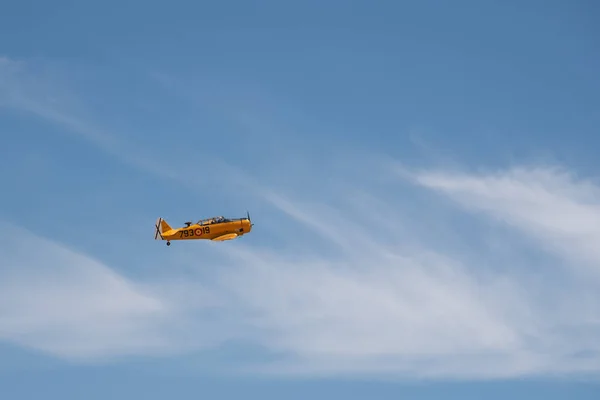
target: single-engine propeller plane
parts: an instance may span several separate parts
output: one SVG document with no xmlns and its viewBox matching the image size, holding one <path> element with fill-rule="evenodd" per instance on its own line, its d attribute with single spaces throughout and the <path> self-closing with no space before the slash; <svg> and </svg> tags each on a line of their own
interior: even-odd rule
<svg viewBox="0 0 600 400">
<path fill-rule="evenodd" d="M 166 245 L 170 247 L 170 241 L 175 240 L 193 240 L 202 239 L 216 241 L 222 241 L 234 239 L 250 232 L 253 225 L 251 222 L 249 212 L 245 218 L 230 219 L 220 216 L 200 220 L 194 224 L 191 222 L 186 222 L 186 227 L 172 228 L 163 218 L 158 218 L 155 225 L 155 240 L 166 240 Z"/>
</svg>

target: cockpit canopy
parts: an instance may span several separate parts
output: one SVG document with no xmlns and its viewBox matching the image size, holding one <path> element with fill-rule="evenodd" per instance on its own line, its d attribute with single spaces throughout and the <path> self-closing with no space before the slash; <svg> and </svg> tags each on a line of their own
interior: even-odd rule
<svg viewBox="0 0 600 400">
<path fill-rule="evenodd" d="M 218 216 L 216 217 L 215 217 L 204 219 L 198 221 L 197 224 L 202 225 L 214 224 L 217 223 L 230 222 L 230 220 L 222 216 Z"/>
</svg>

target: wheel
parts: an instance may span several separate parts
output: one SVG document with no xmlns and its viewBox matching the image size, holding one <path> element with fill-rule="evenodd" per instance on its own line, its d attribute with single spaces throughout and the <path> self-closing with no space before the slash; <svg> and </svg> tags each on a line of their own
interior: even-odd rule
<svg viewBox="0 0 600 400">
<path fill-rule="evenodd" d="M 170 246 L 170 242 L 168 240 L 166 244 L 168 246 Z"/>
</svg>

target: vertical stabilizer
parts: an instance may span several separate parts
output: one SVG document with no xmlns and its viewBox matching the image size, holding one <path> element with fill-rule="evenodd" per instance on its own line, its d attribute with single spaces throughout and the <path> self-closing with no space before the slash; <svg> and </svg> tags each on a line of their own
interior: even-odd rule
<svg viewBox="0 0 600 400">
<path fill-rule="evenodd" d="M 168 231 L 172 229 L 170 225 L 163 219 L 159 217 L 156 222 L 155 225 L 155 240 L 164 240 L 163 233 Z"/>
</svg>

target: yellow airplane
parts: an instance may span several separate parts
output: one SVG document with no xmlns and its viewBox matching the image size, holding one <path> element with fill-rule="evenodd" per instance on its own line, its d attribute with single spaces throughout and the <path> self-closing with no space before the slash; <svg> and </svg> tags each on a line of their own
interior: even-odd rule
<svg viewBox="0 0 600 400">
<path fill-rule="evenodd" d="M 172 228 L 163 218 L 158 218 L 155 225 L 155 240 L 167 240 L 166 245 L 170 246 L 170 240 L 194 240 L 201 239 L 217 241 L 231 240 L 250 232 L 253 225 L 250 219 L 249 212 L 246 218 L 228 219 L 221 216 L 200 220 L 197 223 L 187 222 L 185 227 L 177 228 Z"/>
</svg>

